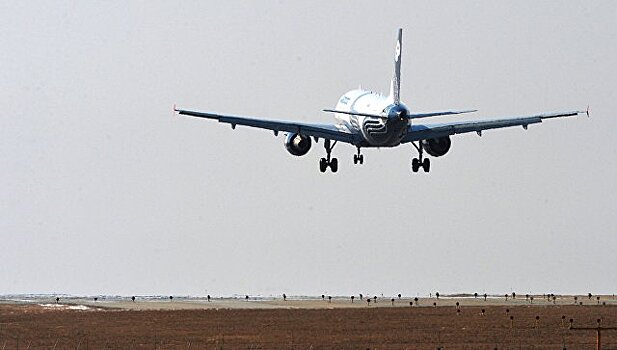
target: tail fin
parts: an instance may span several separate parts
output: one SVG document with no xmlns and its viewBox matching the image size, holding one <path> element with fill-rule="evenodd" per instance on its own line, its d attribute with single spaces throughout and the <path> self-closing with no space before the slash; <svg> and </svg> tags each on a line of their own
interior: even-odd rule
<svg viewBox="0 0 617 350">
<path fill-rule="evenodd" d="M 402 28 L 398 28 L 398 35 L 395 53 L 394 59 L 395 67 L 394 75 L 391 82 L 390 98 L 394 104 L 398 105 L 400 102 L 400 79 L 401 63 L 402 41 Z"/>
</svg>

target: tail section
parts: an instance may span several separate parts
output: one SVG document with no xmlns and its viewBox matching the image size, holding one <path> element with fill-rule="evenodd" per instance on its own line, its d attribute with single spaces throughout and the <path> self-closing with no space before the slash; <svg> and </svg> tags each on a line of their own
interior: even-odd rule
<svg viewBox="0 0 617 350">
<path fill-rule="evenodd" d="M 396 105 L 400 104 L 400 80 L 401 64 L 402 42 L 402 28 L 398 28 L 398 35 L 394 59 L 395 67 L 394 75 L 391 82 L 390 97 L 392 103 Z"/>
</svg>

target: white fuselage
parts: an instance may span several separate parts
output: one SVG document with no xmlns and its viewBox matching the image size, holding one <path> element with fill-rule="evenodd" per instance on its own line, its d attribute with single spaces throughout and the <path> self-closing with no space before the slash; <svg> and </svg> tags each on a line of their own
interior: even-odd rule
<svg viewBox="0 0 617 350">
<path fill-rule="evenodd" d="M 385 96 L 369 91 L 358 89 L 346 93 L 338 100 L 335 110 L 341 111 L 382 116 L 381 118 L 359 115 L 352 115 L 341 113 L 335 113 L 335 118 L 352 132 L 362 134 L 363 142 L 356 146 L 367 147 L 393 147 L 399 145 L 401 141 L 407 132 L 409 123 L 406 116 L 409 112 L 406 106 L 401 103 L 395 106 L 391 97 Z"/>
</svg>

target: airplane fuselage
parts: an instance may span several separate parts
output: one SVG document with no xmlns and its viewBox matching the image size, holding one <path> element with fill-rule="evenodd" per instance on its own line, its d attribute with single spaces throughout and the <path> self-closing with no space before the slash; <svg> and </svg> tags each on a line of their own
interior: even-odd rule
<svg viewBox="0 0 617 350">
<path fill-rule="evenodd" d="M 369 91 L 358 89 L 345 93 L 338 101 L 335 109 L 338 111 L 350 112 L 383 116 L 379 118 L 375 117 L 359 115 L 352 115 L 341 113 L 335 113 L 335 117 L 339 123 L 348 129 L 352 132 L 361 134 L 363 139 L 360 144 L 355 145 L 361 147 L 393 147 L 399 145 L 407 133 L 409 124 L 409 120 L 407 116 L 409 112 L 408 108 L 402 103 L 395 105 L 389 97 Z"/>
</svg>

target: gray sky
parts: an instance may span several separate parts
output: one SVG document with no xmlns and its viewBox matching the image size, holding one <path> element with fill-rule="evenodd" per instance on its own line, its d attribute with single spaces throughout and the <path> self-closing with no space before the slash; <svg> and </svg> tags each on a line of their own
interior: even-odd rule
<svg viewBox="0 0 617 350">
<path fill-rule="evenodd" d="M 617 101 L 617 1 L 515 2 L 418 2 L 408 3 L 364 1 L 251 2 L 37 2 L 0 2 L 0 167 L 0 293 L 139 294 L 348 294 L 353 293 L 422 295 L 435 292 L 576 292 L 613 293 L 617 288 L 616 255 Z M 342 144 L 333 151 L 340 163 L 338 174 L 319 174 L 318 161 L 324 153 L 321 143 L 304 157 L 292 157 L 270 132 L 239 127 L 235 130 L 211 121 L 172 116 L 171 106 L 272 118 L 320 122 L 333 121 L 319 110 L 333 106 L 343 92 L 360 86 L 387 93 L 392 72 L 392 57 L 397 27 L 404 27 L 402 98 L 413 111 L 476 108 L 481 112 L 458 119 L 477 119 L 592 107 L 592 117 L 549 121 L 526 131 L 516 128 L 454 137 L 451 152 L 433 161 L 431 174 L 411 174 L 408 163 L 415 153 L 410 145 L 392 149 L 366 149 L 364 166 L 352 165 L 353 148 Z"/>
</svg>

